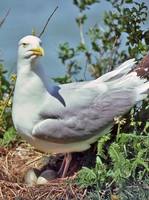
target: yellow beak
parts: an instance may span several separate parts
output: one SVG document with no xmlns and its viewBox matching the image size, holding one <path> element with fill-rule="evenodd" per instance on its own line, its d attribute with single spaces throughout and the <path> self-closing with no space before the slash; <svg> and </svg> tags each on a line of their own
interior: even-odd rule
<svg viewBox="0 0 149 200">
<path fill-rule="evenodd" d="M 38 48 L 34 48 L 30 50 L 32 51 L 34 55 L 40 56 L 44 56 L 44 49 L 41 47 L 36 47 Z"/>
</svg>

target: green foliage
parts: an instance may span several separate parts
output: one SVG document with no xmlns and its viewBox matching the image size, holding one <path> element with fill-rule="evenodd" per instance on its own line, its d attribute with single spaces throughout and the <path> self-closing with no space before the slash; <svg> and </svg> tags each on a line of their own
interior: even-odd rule
<svg viewBox="0 0 149 200">
<path fill-rule="evenodd" d="M 12 140 L 14 140 L 15 136 L 15 132 L 13 128 L 12 120 L 11 115 L 12 94 L 13 92 L 15 78 L 12 75 L 11 79 L 10 83 L 6 78 L 6 74 L 7 72 L 8 71 L 4 70 L 4 67 L 2 63 L 3 61 L 0 57 L 0 146 L 5 145 L 7 146 L 11 141 Z M 4 17 L 0 20 L 0 28 L 1 28 L 8 16 L 10 11 L 10 8 L 6 13 Z"/>
<path fill-rule="evenodd" d="M 61 44 L 59 50 L 59 57 L 64 65 L 66 66 L 67 72 L 65 77 L 61 77 L 61 79 L 56 82 L 66 82 L 75 80 L 76 75 L 81 77 L 81 80 L 85 80 L 87 71 L 94 79 L 109 71 L 127 59 L 135 57 L 137 60 L 143 57 L 149 49 L 148 34 L 149 31 L 144 31 L 143 26 L 147 18 L 148 9 L 144 2 L 141 2 L 129 0 L 122 0 L 118 1 L 112 0 L 107 0 L 107 3 L 111 3 L 112 9 L 105 12 L 103 20 L 104 22 L 104 28 L 97 24 L 89 27 L 89 28 L 85 36 L 84 31 L 84 27 L 88 18 L 86 12 L 86 10 L 96 3 L 97 6 L 98 1 L 72 1 L 79 11 L 79 15 L 76 19 L 76 23 L 79 29 L 80 39 L 80 43 L 73 47 L 68 43 Z M 149 138 L 148 131 L 149 133 L 148 110 L 148 99 L 141 104 L 141 107 L 137 106 L 132 109 L 129 115 L 126 115 L 126 119 L 122 118 L 116 119 L 117 131 L 115 138 L 110 134 L 102 136 L 99 140 L 97 146 L 96 165 L 92 168 L 83 167 L 79 172 L 77 179 L 77 183 L 82 187 L 87 187 L 91 191 L 89 194 L 89 199 L 114 199 L 113 193 L 119 199 L 118 195 L 123 199 L 147 199 L 148 190 L 146 190 L 144 185 L 149 182 Z M 70 77 L 67 80 L 66 77 Z"/>
<path fill-rule="evenodd" d="M 86 167 L 83 167 L 82 170 L 79 171 L 79 175 L 77 179 L 78 182 L 80 186 L 81 186 L 85 187 L 92 186 L 97 183 L 97 176 L 95 172 L 95 169 L 90 169 Z"/>
<path fill-rule="evenodd" d="M 54 81 L 60 83 L 60 84 L 69 83 L 71 82 L 70 76 L 66 75 L 63 77 L 61 77 L 53 78 Z"/>
<path fill-rule="evenodd" d="M 80 0 L 82 1 L 78 0 L 73 0 L 74 5 L 76 5 L 80 10 L 81 11 L 85 10 L 87 8 L 91 5 L 95 3 L 99 2 L 99 0 Z"/>
<path fill-rule="evenodd" d="M 75 19 L 78 26 L 80 35 L 80 43 L 75 47 L 71 47 L 68 42 L 60 45 L 59 52 L 59 57 L 68 70 L 67 69 L 67 73 L 72 80 L 73 81 L 74 72 L 82 77 L 81 80 L 85 79 L 85 75 L 88 69 L 91 75 L 96 78 L 105 73 L 111 70 L 126 59 L 135 57 L 139 59 L 149 50 L 148 43 L 148 31 L 143 30 L 142 26 L 145 22 L 147 18 L 147 7 L 144 2 L 137 3 L 137 1 L 125 0 L 118 1 L 112 0 L 108 1 L 113 6 L 112 10 L 105 12 L 103 21 L 105 25 L 101 28 L 99 24 L 95 24 L 92 26 L 90 26 L 85 36 L 84 31 L 85 22 L 87 21 L 86 8 L 90 8 L 94 4 L 99 1 L 90 1 L 90 3 L 87 1 L 73 1 L 75 5 L 80 11 L 79 16 Z M 74 70 L 77 68 L 77 71 Z"/>
<path fill-rule="evenodd" d="M 10 127 L 4 134 L 2 139 L 0 139 L 0 146 L 6 146 L 6 147 L 10 145 L 11 144 L 16 141 L 17 138 L 15 129 L 12 127 Z"/>
<path fill-rule="evenodd" d="M 63 64 L 65 64 L 66 60 L 73 58 L 75 56 L 75 52 L 74 49 L 69 46 L 69 43 L 65 42 L 64 44 L 60 44 L 59 49 L 60 50 L 59 53 L 59 57 L 61 60 Z"/>
<path fill-rule="evenodd" d="M 116 141 L 111 144 L 108 149 L 108 154 L 104 152 L 106 142 L 109 137 L 102 137 L 98 142 L 98 150 L 96 160 L 96 167 L 91 169 L 84 167 L 80 170 L 78 175 L 77 182 L 81 187 L 85 187 L 92 188 L 92 191 L 98 191 L 98 196 L 100 192 L 101 194 L 105 191 L 105 196 L 110 195 L 114 190 L 114 188 L 117 188 L 118 192 L 122 197 L 126 197 L 135 195 L 135 191 L 134 193 L 133 190 L 139 189 L 143 191 L 140 195 L 138 191 L 138 195 L 143 196 L 145 192 L 149 194 L 149 191 L 144 190 L 145 182 L 149 183 L 149 165 L 148 161 L 149 155 L 149 135 L 142 135 L 142 136 L 129 133 L 121 133 L 116 137 L 118 137 Z M 129 188 L 133 188 L 128 193 L 126 192 Z M 144 181 L 144 187 L 141 185 Z M 107 159 L 104 158 L 109 158 Z"/>
<path fill-rule="evenodd" d="M 4 93 L 9 93 L 9 83 L 6 79 L 4 75 L 8 72 L 7 71 L 3 69 L 3 66 L 0 62 L 0 86 L 1 84 L 0 91 L 0 98 L 1 100 Z"/>
<path fill-rule="evenodd" d="M 97 150 L 96 163 L 95 168 L 90 169 L 86 168 L 81 169 L 78 174 L 77 183 L 82 187 L 92 188 L 90 193 L 89 191 L 89 197 L 94 199 L 112 199 L 111 194 L 116 192 L 122 199 L 132 199 L 136 197 L 141 200 L 142 199 L 147 199 L 149 192 L 148 188 L 149 180 L 149 137 L 148 132 L 130 132 L 126 133 L 122 132 L 122 127 L 127 120 L 120 118 L 115 120 L 117 124 L 117 133 L 114 142 L 109 143 L 110 139 L 111 135 L 110 134 L 102 136 L 98 141 Z M 149 126 L 148 122 L 146 122 L 145 130 Z M 104 151 L 106 147 L 107 151 Z M 107 146 L 108 143 L 110 144 Z M 132 125 L 135 126 L 135 124 Z"/>
<path fill-rule="evenodd" d="M 7 72 L 4 68 L 2 63 L 0 63 L 0 146 L 8 146 L 6 145 L 10 144 L 11 140 L 13 141 L 15 139 L 16 135 L 14 130 L 13 127 L 12 119 L 11 114 L 12 96 L 13 91 L 14 87 L 15 77 L 16 76 L 12 75 L 10 83 L 8 80 L 7 80 L 5 75 Z"/>
</svg>

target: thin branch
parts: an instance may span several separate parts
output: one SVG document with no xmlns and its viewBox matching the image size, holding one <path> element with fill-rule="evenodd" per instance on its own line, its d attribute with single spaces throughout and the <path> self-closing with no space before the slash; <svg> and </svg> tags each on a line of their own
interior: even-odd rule
<svg viewBox="0 0 149 200">
<path fill-rule="evenodd" d="M 83 27 L 81 23 L 79 26 L 80 34 L 81 44 L 85 45 L 85 41 L 83 31 Z"/>
<path fill-rule="evenodd" d="M 86 74 L 88 65 L 88 61 L 86 59 L 84 70 L 83 74 L 84 80 L 85 82 L 86 80 Z"/>
<path fill-rule="evenodd" d="M 43 28 L 43 29 L 39 35 L 39 38 L 42 36 L 45 31 L 46 28 L 50 20 L 58 8 L 58 6 L 56 6 L 56 7 L 52 13 L 47 20 Z"/>
<path fill-rule="evenodd" d="M 3 19 L 1 20 L 0 21 L 0 27 L 3 25 L 6 19 L 10 12 L 10 10 L 9 8 L 5 15 Z"/>
</svg>

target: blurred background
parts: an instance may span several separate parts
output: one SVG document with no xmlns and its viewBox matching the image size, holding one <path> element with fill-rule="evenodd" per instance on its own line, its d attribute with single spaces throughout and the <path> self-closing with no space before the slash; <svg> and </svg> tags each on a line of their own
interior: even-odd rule
<svg viewBox="0 0 149 200">
<path fill-rule="evenodd" d="M 42 60 L 42 62 L 51 77 L 60 76 L 65 73 L 65 69 L 58 58 L 58 45 L 63 42 L 67 41 L 73 46 L 80 41 L 79 30 L 74 19 L 79 15 L 79 11 L 76 6 L 74 6 L 72 0 L 43 0 L 45 1 L 37 0 L 28 0 L 24 1 L 16 0 L 11 1 L 9 0 L 0 0 L 0 19 L 2 19 L 5 15 L 9 8 L 10 12 L 3 26 L 0 30 L 0 58 L 4 60 L 4 64 L 8 71 L 8 76 L 16 70 L 17 48 L 17 44 L 20 39 L 24 36 L 32 33 L 33 28 L 37 34 L 40 33 L 46 21 L 54 9 L 58 4 L 59 8 L 54 15 L 51 20 L 43 36 L 42 35 L 43 46 L 45 50 L 45 56 Z M 100 27 L 104 29 L 102 17 L 104 12 L 112 9 L 111 4 L 106 1 L 101 1 L 101 4 L 95 4 L 89 9 L 86 12 L 88 19 L 84 27 L 84 33 L 91 26 L 97 23 Z M 149 18 L 144 25 L 146 29 L 149 27 Z M 137 2 L 145 2 L 149 7 L 149 0 L 139 1 Z"/>
</svg>

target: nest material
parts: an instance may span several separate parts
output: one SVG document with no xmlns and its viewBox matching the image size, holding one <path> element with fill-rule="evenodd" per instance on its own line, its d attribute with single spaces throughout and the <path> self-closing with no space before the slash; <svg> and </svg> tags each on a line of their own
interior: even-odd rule
<svg viewBox="0 0 149 200">
<path fill-rule="evenodd" d="M 0 200 L 68 200 L 79 200 L 83 199 L 87 200 L 86 193 L 87 195 L 87 190 L 80 188 L 73 183 L 72 182 L 72 177 L 67 178 L 62 180 L 63 179 L 57 179 L 52 181 L 45 185 L 41 185 L 29 186 L 23 183 L 24 182 L 23 178 L 27 170 L 31 168 L 41 168 L 43 164 L 43 160 L 42 159 L 44 155 L 41 153 L 36 151 L 29 145 L 25 143 L 21 143 L 21 144 L 14 147 L 10 149 L 0 147 Z"/>
<path fill-rule="evenodd" d="M 86 194 L 87 192 L 87 190 L 82 190 L 74 185 L 66 183 L 67 182 L 62 181 L 52 182 L 45 185 L 38 185 L 31 187 L 28 186 L 24 184 L 13 183 L 5 181 L 0 181 L 0 189 L 1 187 L 0 194 L 0 199 L 5 200 L 50 200 L 87 200 Z"/>
<path fill-rule="evenodd" d="M 7 148 L 0 148 L 0 180 L 3 180 L 13 182 L 23 182 L 23 179 L 24 175 L 29 168 L 36 168 L 40 167 L 43 154 L 34 150 L 31 146 L 25 143 L 21 143 L 21 144 L 9 149 Z"/>
</svg>

